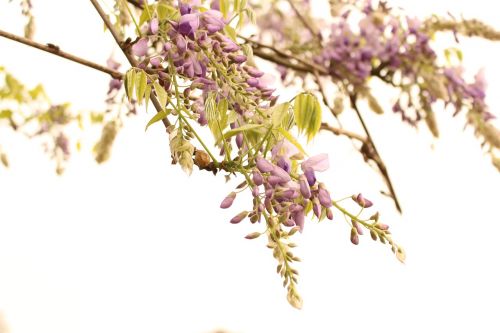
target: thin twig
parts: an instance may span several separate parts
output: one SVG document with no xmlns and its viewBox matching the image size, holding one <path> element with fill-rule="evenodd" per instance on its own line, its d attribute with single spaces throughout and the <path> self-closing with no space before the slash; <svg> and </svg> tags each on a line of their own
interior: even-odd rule
<svg viewBox="0 0 500 333">
<path fill-rule="evenodd" d="M 113 26 L 108 17 L 102 8 L 99 4 L 97 0 L 90 0 L 106 26 L 113 36 L 113 37 L 128 60 L 131 66 L 138 67 L 139 64 L 135 58 L 130 54 L 128 50 L 125 46 L 114 26 Z M 150 99 L 158 113 L 161 112 L 163 109 L 155 95 L 151 93 Z M 166 117 L 161 120 L 167 130 L 171 124 L 169 120 Z"/>
<path fill-rule="evenodd" d="M 265 44 L 250 38 L 245 37 L 241 35 L 237 36 L 242 39 L 246 42 L 254 45 L 253 49 L 255 54 L 259 56 L 256 52 L 257 49 L 262 48 L 268 49 L 272 51 L 277 55 L 286 58 L 295 60 L 301 63 L 306 67 L 302 69 L 304 71 L 312 73 L 312 71 L 316 71 L 323 75 L 329 75 L 328 70 L 322 66 L 292 54 L 280 50 L 273 46 Z"/>
<path fill-rule="evenodd" d="M 351 106 L 355 111 L 364 130 L 366 134 L 367 138 L 367 142 L 362 149 L 362 153 L 364 153 L 366 158 L 373 160 L 376 164 L 387 184 L 388 189 L 398 211 L 401 213 L 402 209 L 398 199 L 387 169 L 384 162 L 381 158 L 366 124 L 362 115 L 361 114 L 357 105 L 357 97 L 354 93 L 349 95 Z"/>
<path fill-rule="evenodd" d="M 118 71 L 113 70 L 109 68 L 92 62 L 74 55 L 68 53 L 61 50 L 58 46 L 51 44 L 41 44 L 33 41 L 29 39 L 0 30 L 0 36 L 47 52 L 66 59 L 83 65 L 97 70 L 105 73 L 111 76 L 116 79 L 123 79 L 123 74 Z"/>
<path fill-rule="evenodd" d="M 309 31 L 321 46 L 322 39 L 321 34 L 318 33 L 310 23 L 300 12 L 293 2 L 293 0 L 287 0 L 287 1 L 290 5 L 292 9 L 295 13 L 306 29 L 310 30 Z"/>
<path fill-rule="evenodd" d="M 366 138 L 356 133 L 340 128 L 336 128 L 332 126 L 325 122 L 324 121 L 321 125 L 321 130 L 324 130 L 329 131 L 336 135 L 341 136 L 345 136 L 351 139 L 352 139 L 365 143 L 367 142 Z"/>
</svg>

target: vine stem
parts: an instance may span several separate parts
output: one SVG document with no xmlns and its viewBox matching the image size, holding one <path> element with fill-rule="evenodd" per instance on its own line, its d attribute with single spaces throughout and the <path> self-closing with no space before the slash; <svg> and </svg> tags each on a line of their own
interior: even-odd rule
<svg viewBox="0 0 500 333">
<path fill-rule="evenodd" d="M 58 46 L 51 44 L 42 44 L 20 36 L 1 30 L 0 31 L 0 36 L 11 40 L 52 54 L 83 65 L 97 70 L 107 74 L 116 79 L 122 79 L 123 75 L 121 72 L 113 70 L 109 68 L 90 61 L 66 52 L 62 51 Z"/>
<path fill-rule="evenodd" d="M 95 8 L 104 23 L 108 29 L 111 33 L 116 42 L 126 57 L 132 67 L 138 67 L 139 64 L 137 60 L 132 56 L 127 48 L 124 44 L 115 28 L 110 21 L 107 15 L 104 11 L 100 5 L 97 0 L 89 0 Z M 163 110 L 163 106 L 159 102 L 155 95 L 151 93 L 150 99 L 154 106 L 157 112 L 161 112 Z M 171 125 L 170 121 L 166 117 L 161 120 L 167 130 Z"/>
</svg>

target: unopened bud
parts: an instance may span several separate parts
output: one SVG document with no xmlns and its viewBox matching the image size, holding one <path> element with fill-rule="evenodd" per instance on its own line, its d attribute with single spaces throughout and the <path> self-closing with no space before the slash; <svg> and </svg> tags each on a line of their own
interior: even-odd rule
<svg viewBox="0 0 500 333">
<path fill-rule="evenodd" d="M 248 240 L 259 238 L 257 237 L 261 236 L 261 233 L 257 232 L 253 232 L 255 233 L 251 233 L 244 237 L 247 239 L 250 239 Z"/>
<path fill-rule="evenodd" d="M 363 196 L 360 192 L 357 196 L 353 195 L 352 198 L 355 202 L 363 208 L 368 208 L 374 205 L 373 204 L 370 200 L 369 200 L 363 197 Z"/>
<path fill-rule="evenodd" d="M 248 212 L 247 211 L 243 211 L 234 217 L 230 220 L 230 223 L 234 224 L 238 224 L 239 223 L 243 220 L 248 216 Z"/>
<path fill-rule="evenodd" d="M 352 228 L 351 230 L 351 234 L 350 239 L 352 243 L 352 244 L 357 245 L 359 244 L 359 237 L 357 232 L 355 228 Z"/>
<path fill-rule="evenodd" d="M 219 208 L 226 209 L 232 206 L 233 203 L 235 198 L 236 198 L 236 194 L 235 192 L 231 192 L 228 196 L 226 196 L 224 200 L 222 202 Z"/>
<path fill-rule="evenodd" d="M 259 186 L 263 184 L 264 180 L 261 174 L 257 171 L 253 171 L 252 175 L 252 179 L 255 184 L 255 185 Z"/>
</svg>

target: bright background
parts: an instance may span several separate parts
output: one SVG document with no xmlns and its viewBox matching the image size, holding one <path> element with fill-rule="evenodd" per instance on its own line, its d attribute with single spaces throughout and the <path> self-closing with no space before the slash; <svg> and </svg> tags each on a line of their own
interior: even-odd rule
<svg viewBox="0 0 500 333">
<path fill-rule="evenodd" d="M 0 311 L 13 333 L 66 333 L 209 332 L 219 328 L 238 333 L 305 332 L 499 332 L 500 324 L 497 317 L 500 306 L 499 225 L 500 178 L 469 129 L 463 132 L 463 118 L 452 119 L 449 110 L 437 115 L 442 125 L 440 140 L 433 140 L 423 127 L 419 132 L 405 126 L 392 114 L 377 117 L 365 112 L 377 144 L 387 164 L 405 211 L 402 217 L 396 214 L 391 202 L 377 193 L 382 186 L 377 174 L 365 165 L 348 141 L 325 134 L 316 139 L 312 152 L 329 151 L 332 168 L 322 176 L 337 199 L 361 191 L 374 201 L 409 256 L 405 265 L 397 263 L 388 248 L 364 236 L 358 248 L 349 243 L 349 230 L 338 213 L 335 222 L 307 223 L 305 232 L 296 239 L 300 246 L 296 252 L 303 260 L 299 285 L 305 302 L 303 311 L 296 311 L 287 304 L 274 261 L 263 239 L 247 241 L 242 236 L 263 226 L 230 225 L 227 221 L 247 203 L 239 199 L 235 208 L 224 212 L 217 207 L 235 183 L 225 184 L 222 178 L 195 171 L 190 178 L 170 163 L 167 137 L 159 125 L 143 133 L 148 114 L 131 121 L 118 137 L 110 163 L 98 167 L 87 152 L 75 155 L 65 174 L 59 178 L 38 145 L 0 129 L 0 142 L 10 153 L 11 169 L 0 169 Z M 101 73 L 0 38 L 0 63 L 30 86 L 42 82 L 54 102 L 71 101 L 76 110 L 102 110 L 109 77 Z M 104 64 L 114 46 L 89 1 L 34 1 L 37 24 L 36 41 L 56 43 L 64 50 Z M 490 83 L 488 103 L 495 114 L 500 116 L 500 102 L 496 99 L 500 85 L 500 45 L 478 40 L 464 41 L 465 64 L 471 75 L 484 66 Z M 391 1 L 418 15 L 452 12 L 457 16 L 477 17 L 499 28 L 495 0 L 455 1 Z M 0 28 L 21 35 L 22 23 L 17 6 L 2 2 L 0 9 Z"/>
</svg>

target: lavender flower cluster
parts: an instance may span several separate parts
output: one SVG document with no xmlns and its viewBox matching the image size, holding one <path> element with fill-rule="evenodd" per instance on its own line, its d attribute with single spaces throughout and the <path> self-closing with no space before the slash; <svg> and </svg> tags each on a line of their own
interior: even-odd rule
<svg viewBox="0 0 500 333">
<path fill-rule="evenodd" d="M 368 1 L 363 10 L 363 16 L 358 25 L 358 31 L 354 30 L 350 20 L 351 11 L 347 11 L 340 17 L 338 21 L 332 24 L 328 40 L 318 56 L 313 58 L 316 62 L 325 66 L 333 76 L 349 77 L 351 82 L 358 84 L 364 83 L 379 67 L 391 72 L 401 70 L 403 75 L 415 79 L 417 69 L 415 65 L 423 62 L 430 63 L 435 60 L 436 55 L 429 45 L 429 37 L 420 28 L 422 23 L 417 19 L 406 17 L 402 19 L 387 15 L 385 6 L 380 5 L 376 8 Z"/>
</svg>

